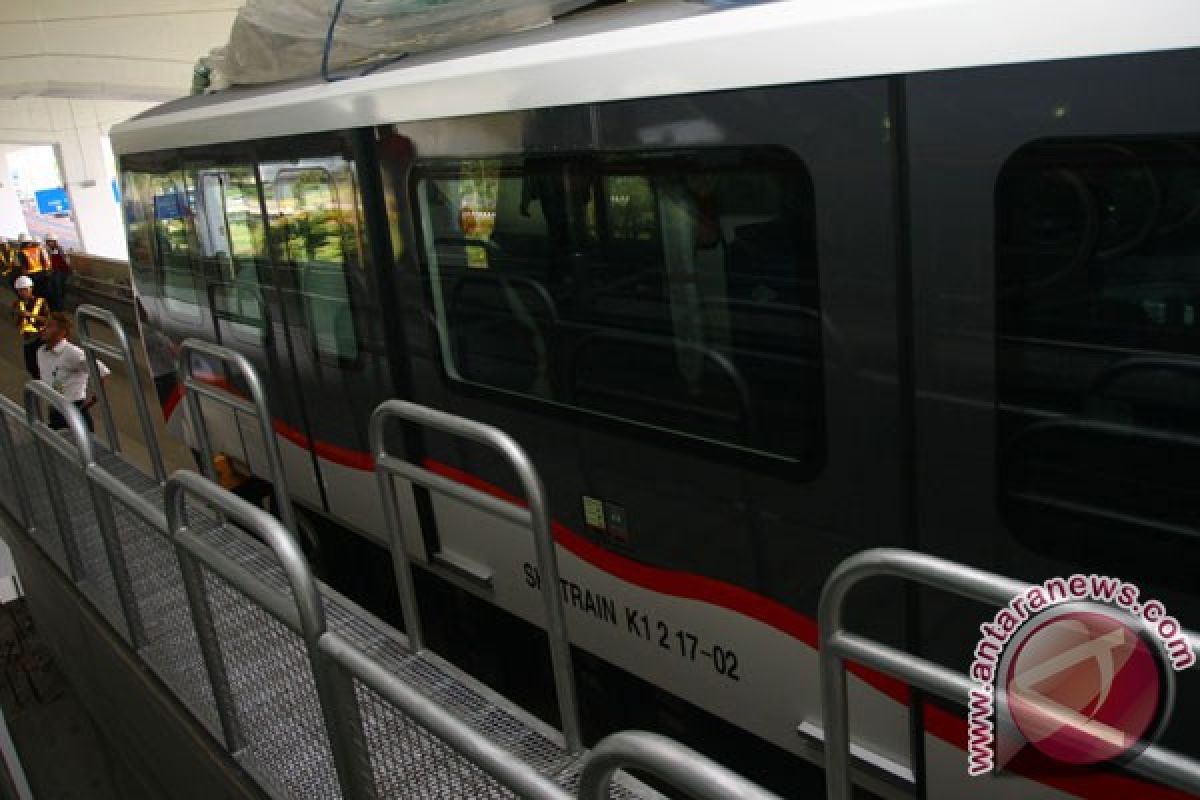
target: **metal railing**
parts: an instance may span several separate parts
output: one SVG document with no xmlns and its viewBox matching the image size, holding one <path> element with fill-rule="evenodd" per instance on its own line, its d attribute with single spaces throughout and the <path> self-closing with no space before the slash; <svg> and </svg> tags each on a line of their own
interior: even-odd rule
<svg viewBox="0 0 1200 800">
<path fill-rule="evenodd" d="M 389 400 L 380 405 L 371 416 L 369 437 L 381 494 L 408 636 L 414 651 L 422 647 L 421 626 L 412 575 L 411 561 L 400 525 L 394 477 L 399 477 L 531 531 L 534 539 L 556 692 L 565 742 L 570 752 L 582 750 L 582 736 L 569 639 L 559 589 L 560 584 L 556 553 L 543 485 L 529 457 L 519 445 L 503 431 L 478 422 L 400 400 Z M 518 478 L 524 491 L 526 508 L 463 485 L 390 454 L 385 443 L 389 420 L 400 420 L 481 444 L 503 456 Z"/>
<path fill-rule="evenodd" d="M 234 350 L 197 339 L 189 338 L 182 341 L 177 358 L 177 368 L 184 394 L 187 411 L 202 458 L 206 476 L 217 483 L 213 449 L 199 399 L 204 397 L 233 409 L 235 413 L 241 412 L 256 417 L 262 439 L 267 472 L 265 478 L 271 485 L 278 515 L 289 531 L 298 531 L 282 461 L 274 433 L 272 417 L 266 394 L 256 370 L 244 356 Z M 246 384 L 250 400 L 197 379 L 193 374 L 193 354 L 210 357 L 235 368 Z"/>
<path fill-rule="evenodd" d="M 566 770 L 544 773 L 483 733 L 427 693 L 409 683 L 345 635 L 327 626 L 325 598 L 293 534 L 282 521 L 192 471 L 175 472 L 162 487 L 165 509 L 157 506 L 151 480 L 138 473 L 125 480 L 96 460 L 97 446 L 79 410 L 44 383 L 30 382 L 25 391 L 26 409 L 0 397 L 0 449 L 12 474 L 29 476 L 19 461 L 36 450 L 49 498 L 41 503 L 57 509 L 55 520 L 66 550 L 75 550 L 68 576 L 82 589 L 102 576 L 87 573 L 78 552 L 75 527 L 94 518 L 134 647 L 144 658 L 162 642 L 146 645 L 135 585 L 161 584 L 162 575 L 129 575 L 124 547 L 136 549 L 145 568 L 146 550 L 116 525 L 118 506 L 128 514 L 124 528 L 137 524 L 169 560 L 153 563 L 178 566 L 189 629 L 194 630 L 202 684 L 206 676 L 216 714 L 215 729 L 230 754 L 239 759 L 249 746 L 230 670 L 242 668 L 225 628 L 218 632 L 215 613 L 230 614 L 223 583 L 297 637 L 312 674 L 320 721 L 343 798 L 374 800 L 384 796 L 371 773 L 379 748 L 390 744 L 377 730 L 369 741 L 364 729 L 365 691 L 372 692 L 474 769 L 518 796 L 538 800 L 571 800 L 575 795 L 558 782 L 566 780 Z M 610 737 L 591 753 L 575 752 L 582 797 L 608 799 L 616 770 L 634 770 L 652 775 L 700 800 L 778 800 L 775 796 L 675 741 L 649 733 L 628 732 Z M 515 443 L 497 431 L 465 421 L 451 428 L 508 454 L 530 493 L 531 506 L 547 520 L 540 480 Z M 285 578 L 281 587 L 225 552 L 216 537 L 227 537 L 235 524 L 249 542 L 262 542 Z M 28 484 L 23 479 L 11 483 L 17 494 L 0 493 L 3 506 L 22 517 L 26 532 L 35 532 Z M 385 471 L 396 467 L 382 446 L 382 426 L 398 409 L 390 403 L 378 408 L 374 424 Z M 505 504 L 504 515 L 538 530 L 533 513 Z M 400 406 L 406 418 L 447 423 L 428 409 Z M 49 408 L 62 415 L 66 433 L 51 429 L 42 418 Z M 70 474 L 50 470 L 51 462 L 70 466 Z M 440 760 L 427 766 L 432 775 L 445 769 Z M 541 530 L 552 549 L 547 521 Z M 167 683 L 183 699 L 178 681 Z M 67 485 L 67 494 L 55 491 L 61 481 Z M 557 574 L 551 561 L 547 574 Z"/>
<path fill-rule="evenodd" d="M 97 359 L 97 353 L 125 365 L 130 385 L 130 390 L 154 476 L 159 483 L 165 481 L 166 473 L 161 453 L 149 411 L 146 405 L 140 373 L 123 326 L 113 312 L 91 305 L 80 305 L 75 311 L 78 342 L 86 355 L 90 384 L 100 401 L 107 440 L 113 453 L 120 452 L 119 434 L 113 416 L 111 404 L 105 384 L 100 377 Z M 106 326 L 116 340 L 116 346 L 97 340 L 91 332 L 91 322 L 99 322 Z"/>
<path fill-rule="evenodd" d="M 49 446 L 50 452 L 41 447 L 34 447 L 43 484 L 49 497 L 49 505 L 65 560 L 65 569 L 72 580 L 78 582 L 86 578 L 85 572 L 75 539 L 71 533 L 70 520 L 59 482 L 50 461 L 52 452 L 69 459 L 76 457 L 74 453 L 69 453 L 69 446 L 58 437 L 43 420 L 44 412 L 43 401 L 63 415 L 77 441 L 80 436 L 87 440 L 87 449 L 77 456 L 87 462 L 92 461 L 91 441 L 81 415 L 74 413 L 63 404 L 61 396 L 42 381 L 31 381 L 25 386 L 24 397 L 27 429 L 36 441 L 40 439 Z"/>
<path fill-rule="evenodd" d="M 186 594 L 217 705 L 222 730 L 229 750 L 236 752 L 244 748 L 244 738 L 200 564 L 219 575 L 277 619 L 303 637 L 309 659 L 338 777 L 347 798 L 375 798 L 354 688 L 347 674 L 333 668 L 333 663 L 322 655 L 318 643 L 327 632 L 325 614 L 317 585 L 306 560 L 292 533 L 270 514 L 192 472 L 179 471 L 167 481 L 164 497 L 168 529 L 179 555 Z M 287 605 L 280 596 L 208 543 L 188 526 L 187 496 L 200 498 L 227 518 L 264 542 L 276 556 L 291 588 L 293 605 Z"/>
<path fill-rule="evenodd" d="M 20 460 L 11 424 L 21 425 L 25 422 L 24 410 L 5 395 L 0 395 L 0 449 L 7 474 L 0 489 L 0 495 L 6 508 L 27 531 L 33 531 L 35 526 L 34 515 L 29 501 L 28 492 L 24 490 L 26 477 L 24 467 Z"/>
<path fill-rule="evenodd" d="M 69 572 L 76 581 L 99 577 L 86 574 L 73 524 L 58 475 L 51 465 L 51 450 L 68 463 L 75 462 L 82 478 L 96 463 L 92 437 L 79 410 L 61 394 L 42 381 L 30 381 L 25 388 L 26 418 L 31 434 L 46 447 L 37 447 L 38 459 L 67 560 Z M 144 628 L 140 612 L 132 591 L 128 568 L 120 542 L 112 509 L 107 496 L 87 481 L 89 497 L 123 617 L 133 646 L 139 649 L 145 642 Z M 44 421 L 39 412 L 46 409 L 57 411 L 65 424 L 73 445 Z"/>
<path fill-rule="evenodd" d="M 967 707 L 975 683 L 966 675 L 901 650 L 844 630 L 843 607 L 851 590 L 866 579 L 885 576 L 913 582 L 993 606 L 1004 606 L 1030 586 L 1025 583 L 930 555 L 894 548 L 878 548 L 859 553 L 841 562 L 824 585 L 819 602 L 819 665 L 825 741 L 827 797 L 831 800 L 849 800 L 852 792 L 846 665 L 848 661 L 889 674 L 918 689 Z M 1200 765 L 1177 754 L 1153 746 L 1146 749 L 1126 767 L 1144 777 L 1187 791 L 1200 793 Z M 1193 648 L 1197 648 L 1197 636 L 1189 634 Z"/>
<path fill-rule="evenodd" d="M 632 769 L 651 775 L 672 787 L 683 791 L 696 800 L 718 800 L 722 798 L 736 798 L 740 800 L 779 800 L 778 796 L 677 742 L 657 734 L 639 731 L 626 731 L 611 735 L 600 741 L 589 753 L 581 774 L 578 794 L 579 800 L 609 800 L 612 780 L 618 769 Z"/>
</svg>

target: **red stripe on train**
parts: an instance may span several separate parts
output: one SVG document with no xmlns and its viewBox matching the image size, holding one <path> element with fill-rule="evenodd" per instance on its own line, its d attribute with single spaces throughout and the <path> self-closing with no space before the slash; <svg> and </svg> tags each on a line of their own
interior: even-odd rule
<svg viewBox="0 0 1200 800">
<path fill-rule="evenodd" d="M 1005 770 L 1056 789 L 1091 800 L 1183 800 L 1194 799 L 1195 795 L 1101 767 L 1085 768 L 1070 766 L 1051 759 L 1032 747 L 1025 747 L 1014 759 L 1005 766 Z M 967 722 L 962 716 L 936 705 L 923 703 L 924 728 L 928 733 L 962 750 L 967 750 Z"/>
<path fill-rule="evenodd" d="M 370 454 L 350 448 L 316 439 L 311 440 L 300 430 L 274 417 L 272 423 L 273 430 L 279 435 L 302 449 L 314 451 L 318 457 L 336 464 L 357 470 L 366 471 L 374 471 L 374 461 Z M 169 420 L 176 410 L 183 396 L 183 384 L 177 384 L 162 404 L 164 419 Z M 197 374 L 196 379 L 224 390 L 238 397 L 245 397 L 220 376 Z"/>
<path fill-rule="evenodd" d="M 815 620 L 777 602 L 746 589 L 705 576 L 648 566 L 602 548 L 558 522 L 551 520 L 554 541 L 580 559 L 631 584 L 663 594 L 712 604 L 766 624 L 817 649 L 819 641 Z M 1188 800 L 1190 794 L 1099 767 L 1088 770 L 1065 766 L 1053 761 L 1031 748 L 1027 748 L 1005 768 L 1013 773 L 1076 796 L 1096 800 L 1124 800 L 1133 796 L 1143 800 Z M 926 732 L 965 752 L 967 748 L 967 726 L 965 718 L 934 704 L 922 703 L 921 708 Z M 524 501 L 499 487 L 461 469 L 427 458 L 423 465 L 432 472 L 495 497 L 524 506 Z M 869 685 L 903 705 L 911 705 L 911 687 L 895 678 L 852 663 L 847 669 Z M 365 472 L 375 469 L 371 454 L 316 440 L 315 453 L 323 459 Z M 308 449 L 307 438 L 299 430 L 273 419 L 274 431 L 298 446 Z M 177 386 L 163 404 L 164 416 L 169 419 L 182 397 L 182 386 Z M 222 377 L 197 375 L 197 379 L 236 393 Z"/>
<path fill-rule="evenodd" d="M 701 575 L 652 567 L 622 556 L 597 545 L 555 520 L 551 520 L 553 536 L 556 542 L 582 560 L 629 583 L 663 594 L 705 602 L 754 619 L 802 641 L 815 649 L 818 643 L 818 632 L 815 620 L 775 601 L 741 587 Z M 458 468 L 427 458 L 423 465 L 431 471 L 495 497 L 523 506 L 525 502 L 500 488 Z M 910 695 L 906 684 L 889 676 L 851 664 L 850 670 L 872 686 L 899 702 L 908 704 Z"/>
</svg>

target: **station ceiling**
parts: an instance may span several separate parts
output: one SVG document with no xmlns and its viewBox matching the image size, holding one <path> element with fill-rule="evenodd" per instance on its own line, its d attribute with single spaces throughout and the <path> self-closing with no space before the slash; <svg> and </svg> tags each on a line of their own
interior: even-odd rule
<svg viewBox="0 0 1200 800">
<path fill-rule="evenodd" d="M 0 0 L 0 101 L 33 98 L 82 98 L 115 103 L 154 103 L 187 94 L 196 59 L 225 42 L 241 0 Z"/>
</svg>

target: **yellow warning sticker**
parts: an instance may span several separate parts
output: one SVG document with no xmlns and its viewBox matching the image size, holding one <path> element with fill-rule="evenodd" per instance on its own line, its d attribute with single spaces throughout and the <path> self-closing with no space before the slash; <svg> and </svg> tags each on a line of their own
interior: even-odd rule
<svg viewBox="0 0 1200 800">
<path fill-rule="evenodd" d="M 585 521 L 588 527 L 602 531 L 606 531 L 605 511 L 603 501 L 587 496 L 582 497 Z"/>
</svg>

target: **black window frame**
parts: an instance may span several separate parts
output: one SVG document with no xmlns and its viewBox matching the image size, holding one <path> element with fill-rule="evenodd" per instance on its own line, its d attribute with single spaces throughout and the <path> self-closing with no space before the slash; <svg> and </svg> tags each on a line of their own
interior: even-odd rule
<svg viewBox="0 0 1200 800">
<path fill-rule="evenodd" d="M 688 452 L 719 463 L 733 464 L 807 484 L 821 478 L 829 461 L 829 439 L 824 337 L 820 282 L 820 256 L 816 233 L 819 216 L 815 181 L 808 165 L 793 149 L 776 143 L 632 150 L 477 153 L 461 156 L 446 154 L 416 160 L 408 174 L 407 190 L 416 240 L 416 260 L 423 277 L 424 300 L 433 333 L 434 354 L 444 385 L 460 395 L 500 404 L 517 410 L 552 416 L 595 429 L 654 442 L 671 449 Z M 786 164 L 785 172 L 800 175 L 810 203 L 804 223 L 810 239 L 812 262 L 810 268 L 815 307 L 810 317 L 815 319 L 815 363 L 819 380 L 820 409 L 814 438 L 819 444 L 816 457 L 792 456 L 605 412 L 490 385 L 455 376 L 447 363 L 445 344 L 433 287 L 437 274 L 430 263 L 430 242 L 422 185 L 429 177 L 452 177 L 464 163 L 494 161 L 519 164 L 523 159 L 583 157 L 608 161 L 593 174 L 606 180 L 616 176 L 653 175 L 657 166 L 664 172 L 688 156 L 711 156 L 732 153 L 759 157 L 748 162 L 763 167 Z M 804 265 L 797 263 L 794 278 L 805 280 Z M 661 200 L 655 194 L 656 214 Z"/>
</svg>

